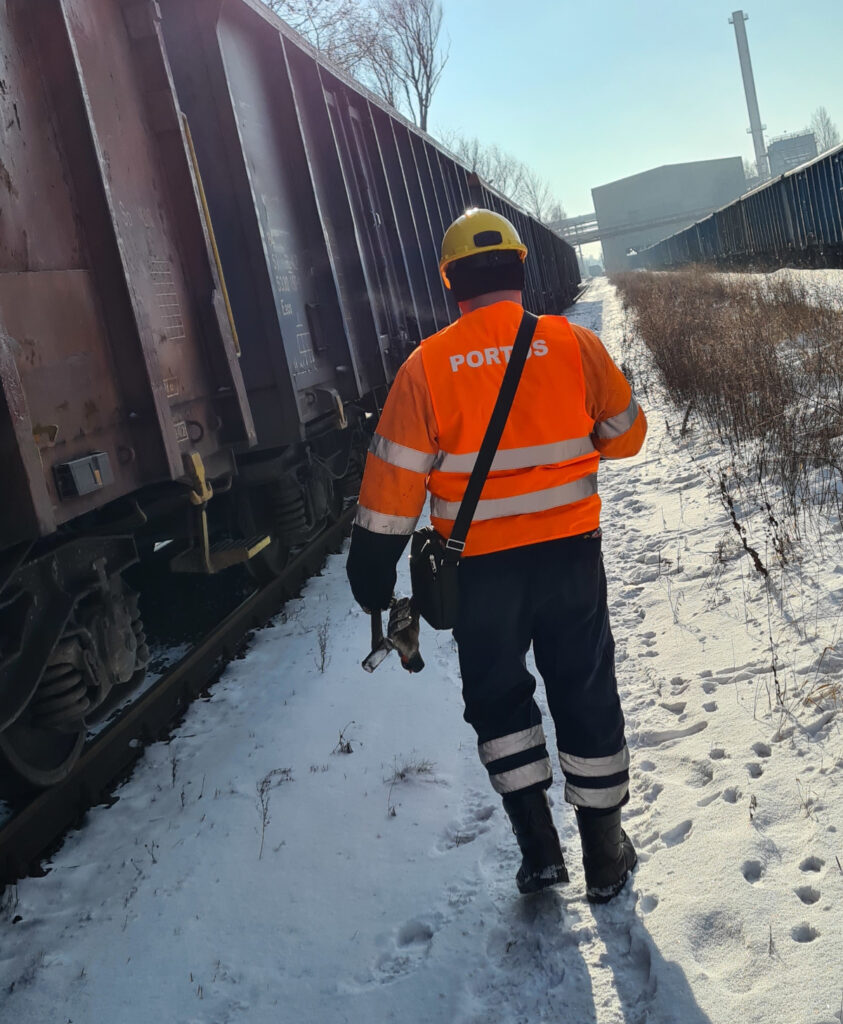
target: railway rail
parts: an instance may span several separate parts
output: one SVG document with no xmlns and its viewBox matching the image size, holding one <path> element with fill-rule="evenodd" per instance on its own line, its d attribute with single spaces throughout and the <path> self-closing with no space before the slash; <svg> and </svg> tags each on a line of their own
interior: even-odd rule
<svg viewBox="0 0 843 1024">
<path fill-rule="evenodd" d="M 40 873 L 42 860 L 57 848 L 67 831 L 81 822 L 88 809 L 107 800 L 117 784 L 126 778 L 147 745 L 167 735 L 192 700 L 207 690 L 244 642 L 250 632 L 266 624 L 279 611 L 284 602 L 296 594 L 304 581 L 320 569 L 328 553 L 338 550 L 355 514 L 352 506 L 289 564 L 283 573 L 244 600 L 170 670 L 163 675 L 110 726 L 91 741 L 67 779 L 35 796 L 0 828 L 0 886 L 11 884 L 26 875 Z"/>
</svg>

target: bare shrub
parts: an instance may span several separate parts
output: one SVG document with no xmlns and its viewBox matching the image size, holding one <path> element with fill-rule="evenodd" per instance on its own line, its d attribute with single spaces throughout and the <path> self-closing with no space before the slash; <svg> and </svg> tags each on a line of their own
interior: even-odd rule
<svg viewBox="0 0 843 1024">
<path fill-rule="evenodd" d="M 328 618 L 317 627 L 318 656 L 314 664 L 323 675 L 330 660 L 328 653 L 328 643 L 330 631 L 330 624 Z"/>
<path fill-rule="evenodd" d="M 392 796 L 395 786 L 412 778 L 422 776 L 432 776 L 435 768 L 435 763 L 427 759 L 416 756 L 412 756 L 399 761 L 397 757 L 394 762 L 392 774 L 383 780 L 388 785 L 387 804 L 387 813 L 391 818 L 396 816 L 396 807 L 392 800 Z"/>
<path fill-rule="evenodd" d="M 757 506 L 767 513 L 777 560 L 785 562 L 797 519 L 806 506 L 841 517 L 840 493 L 843 488 L 843 311 L 800 280 L 788 275 L 763 276 L 716 274 L 704 267 L 669 273 L 637 272 L 613 277 L 634 327 L 650 351 L 671 399 L 685 411 L 684 430 L 692 413 L 713 431 L 729 452 L 728 468 L 740 481 L 753 485 Z M 782 488 L 783 512 L 794 520 L 789 530 L 780 520 L 766 487 L 771 480 Z M 721 485 L 724 501 L 730 490 Z"/>
<path fill-rule="evenodd" d="M 256 786 L 261 820 L 261 836 L 259 854 L 259 860 L 262 859 L 266 829 L 270 821 L 269 811 L 271 790 L 285 783 L 293 781 L 292 768 L 273 769 L 259 780 Z"/>
</svg>

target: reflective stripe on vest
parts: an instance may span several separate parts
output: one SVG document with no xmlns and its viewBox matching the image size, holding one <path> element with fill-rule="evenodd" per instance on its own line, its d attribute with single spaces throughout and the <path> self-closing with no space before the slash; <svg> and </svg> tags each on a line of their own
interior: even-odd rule
<svg viewBox="0 0 843 1024">
<path fill-rule="evenodd" d="M 586 405 L 586 386 L 579 341 L 563 317 L 541 316 L 489 476 L 466 540 L 465 557 L 595 530 L 599 524 L 600 504 L 596 481 L 599 458 L 593 435 L 595 422 Z M 436 440 L 441 451 L 427 478 L 433 524 L 445 536 L 449 536 L 473 464 L 476 460 L 505 372 L 506 355 L 511 349 L 522 314 L 520 305 L 504 301 L 463 314 L 458 321 L 422 342 L 420 352 L 436 423 Z M 504 354 L 498 362 L 490 354 L 498 351 Z"/>
<path fill-rule="evenodd" d="M 639 407 L 634 397 L 632 397 L 629 405 L 625 411 L 595 424 L 594 432 L 597 437 L 605 439 L 615 438 L 623 434 L 632 427 L 638 416 Z"/>
<path fill-rule="evenodd" d="M 544 511 L 562 507 L 595 495 L 597 491 L 597 474 L 594 473 L 574 481 L 551 488 L 505 498 L 479 500 L 472 522 L 475 522 Z M 431 502 L 431 516 L 445 520 L 455 520 L 460 506 L 460 502 L 449 502 L 433 495 Z"/>
<path fill-rule="evenodd" d="M 412 535 L 419 517 L 408 517 L 386 514 L 358 505 L 354 523 L 375 533 L 406 536 Z"/>
<path fill-rule="evenodd" d="M 590 437 L 586 437 L 517 448 L 500 449 L 496 452 L 490 471 L 504 471 L 550 465 L 568 461 L 592 453 L 595 449 Z M 471 474 L 479 452 L 460 454 L 440 452 L 433 465 L 441 472 Z"/>
<path fill-rule="evenodd" d="M 375 433 L 370 444 L 369 451 L 385 462 L 404 469 L 426 475 L 434 465 L 437 455 L 417 450 L 395 442 Z"/>
</svg>

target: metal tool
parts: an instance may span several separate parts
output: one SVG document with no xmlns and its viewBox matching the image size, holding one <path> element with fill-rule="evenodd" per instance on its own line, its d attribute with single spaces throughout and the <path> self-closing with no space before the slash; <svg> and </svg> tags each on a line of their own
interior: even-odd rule
<svg viewBox="0 0 843 1024">
<path fill-rule="evenodd" d="M 424 662 L 420 654 L 418 645 L 419 631 L 419 615 L 409 598 L 393 598 L 390 603 L 390 612 L 386 636 L 383 632 L 382 613 L 377 611 L 371 613 L 371 651 L 363 661 L 362 666 L 367 672 L 373 672 L 393 649 L 399 653 L 403 667 L 412 673 L 419 672 L 424 668 Z"/>
</svg>

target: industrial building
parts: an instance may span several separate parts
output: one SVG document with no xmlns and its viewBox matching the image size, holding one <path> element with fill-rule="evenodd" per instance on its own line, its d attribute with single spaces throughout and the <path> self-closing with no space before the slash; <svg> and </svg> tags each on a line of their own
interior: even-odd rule
<svg viewBox="0 0 843 1024">
<path fill-rule="evenodd" d="M 767 146 L 767 152 L 771 177 L 776 177 L 816 157 L 818 152 L 815 136 L 812 132 L 805 131 L 783 135 L 770 140 Z"/>
<path fill-rule="evenodd" d="M 613 272 L 631 268 L 629 253 L 646 247 L 684 228 L 741 195 L 745 189 L 745 179 L 741 157 L 733 157 L 662 166 L 591 189 L 606 271 Z"/>
</svg>

